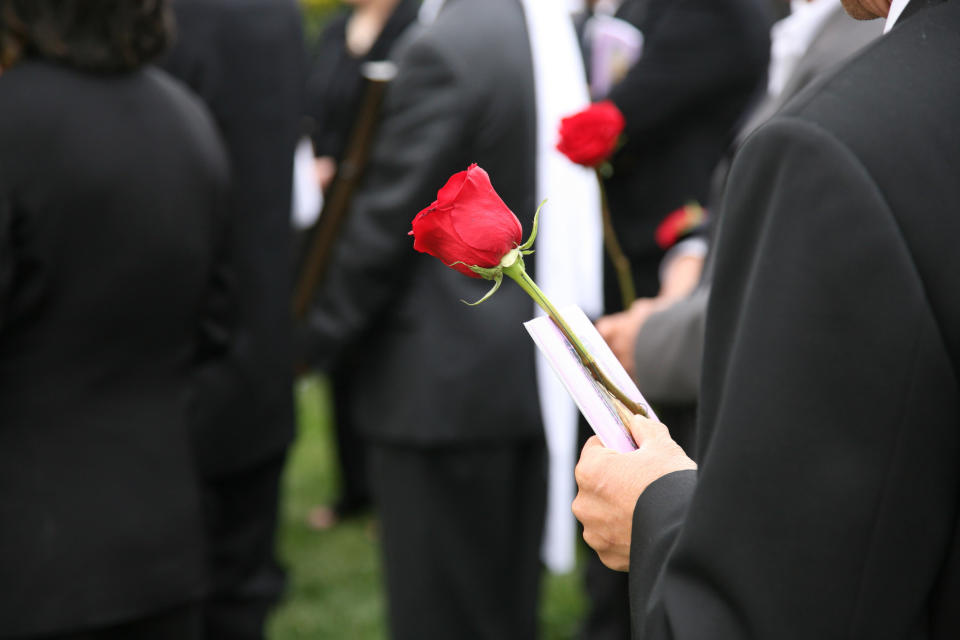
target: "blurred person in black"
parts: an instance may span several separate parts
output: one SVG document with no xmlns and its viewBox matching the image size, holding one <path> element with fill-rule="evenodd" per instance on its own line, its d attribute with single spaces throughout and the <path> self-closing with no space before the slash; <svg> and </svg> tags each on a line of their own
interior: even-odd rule
<svg viewBox="0 0 960 640">
<path fill-rule="evenodd" d="M 363 97 L 363 63 L 387 60 L 394 45 L 400 37 L 416 19 L 420 4 L 419 0 L 343 0 L 348 8 L 332 17 L 320 35 L 313 52 L 310 73 L 307 81 L 306 104 L 307 115 L 312 121 L 311 136 L 317 161 L 317 176 L 322 189 L 326 190 L 336 174 L 337 167 L 344 154 L 349 133 L 354 125 Z"/>
<path fill-rule="evenodd" d="M 605 317 L 596 323 L 598 328 L 626 369 L 632 374 L 647 398 L 657 406 L 687 407 L 694 413 L 699 392 L 706 312 L 712 274 L 712 259 L 707 259 L 701 280 L 691 294 L 678 300 L 649 299 L 636 301 L 628 311 Z M 770 70 L 766 95 L 752 112 L 714 174 L 710 208 L 719 208 L 734 151 L 750 134 L 816 79 L 831 71 L 848 57 L 881 34 L 883 24 L 878 21 L 858 21 L 847 15 L 840 0 L 794 0 L 792 15 L 775 24 L 771 31 L 772 41 Z M 717 227 L 715 216 L 701 232 L 700 242 L 707 244 L 710 230 Z M 669 253 L 661 272 L 668 278 L 675 268 L 673 258 Z"/>
<path fill-rule="evenodd" d="M 144 64 L 164 49 L 169 35 L 168 3 L 151 0 L 0 0 L 0 54 L 5 72 L 0 80 L 0 565 L 0 634 L 3 638 L 185 640 L 201 638 L 200 603 L 206 587 L 201 503 L 190 436 L 192 375 L 224 348 L 226 289 L 222 258 L 227 161 L 212 121 L 202 104 L 165 74 Z"/>
<path fill-rule="evenodd" d="M 345 154 L 349 134 L 354 129 L 364 98 L 365 83 L 362 71 L 364 63 L 386 60 L 398 39 L 416 19 L 420 4 L 419 0 L 347 0 L 349 8 L 330 19 L 316 44 L 306 90 L 306 112 L 312 123 L 311 135 L 316 157 L 316 173 L 321 189 L 327 191 Z M 318 506 L 310 511 L 309 524 L 318 529 L 330 528 L 341 518 L 360 513 L 370 505 L 370 497 L 366 474 L 366 446 L 350 410 L 355 392 L 349 383 L 350 358 L 345 358 L 329 375 L 332 388 L 338 460 L 340 468 L 340 495 L 332 506 Z"/>
<path fill-rule="evenodd" d="M 632 266 L 638 297 L 654 296 L 660 287 L 658 269 L 664 251 L 654 242 L 657 225 L 670 213 L 691 200 L 706 202 L 713 169 L 722 157 L 752 103 L 760 97 L 769 55 L 769 27 L 772 21 L 764 0 L 690 0 L 682 3 L 669 0 L 623 0 L 613 15 L 636 28 L 643 36 L 642 54 L 605 96 L 621 110 L 626 122 L 623 145 L 611 158 L 613 173 L 605 182 L 614 227 Z M 622 307 L 611 265 L 605 279 L 607 313 Z"/>
<path fill-rule="evenodd" d="M 604 181 L 610 208 L 611 221 L 631 267 L 638 297 L 672 300 L 687 294 L 696 283 L 696 277 L 684 278 L 684 286 L 661 291 L 659 268 L 664 253 L 655 240 L 656 229 L 665 217 L 691 200 L 706 202 L 714 167 L 723 155 L 752 103 L 760 96 L 769 56 L 769 24 L 768 0 L 624 0 L 620 2 L 592 3 L 615 9 L 614 16 L 641 31 L 644 40 L 640 57 L 602 98 L 610 99 L 625 116 L 624 145 L 611 157 L 612 175 Z M 629 637 L 629 616 L 626 577 L 606 570 L 592 553 L 588 562 L 587 587 L 592 603 L 584 637 L 592 640 Z M 656 409 L 682 443 L 693 436 L 693 414 L 676 415 L 664 406 Z M 623 308 L 612 261 L 605 261 L 605 313 L 613 313 Z M 583 425 L 580 436 L 584 442 L 591 431 Z"/>
<path fill-rule="evenodd" d="M 283 591 L 284 574 L 274 558 L 279 485 L 288 446 L 293 438 L 293 409 L 290 328 L 291 265 L 289 228 L 293 156 L 301 113 L 304 57 L 300 10 L 295 0 L 176 0 L 172 3 L 177 23 L 177 38 L 163 66 L 190 86 L 210 108 L 228 150 L 233 174 L 227 206 L 232 220 L 230 251 L 234 266 L 239 315 L 234 342 L 224 366 L 201 379 L 203 426 L 196 435 L 202 477 L 212 591 L 203 608 L 206 638 L 236 640 L 262 638 L 265 617 Z"/>
<path fill-rule="evenodd" d="M 958 169 L 960 164 L 960 2 L 935 0 L 843 0 L 846 11 L 859 20 L 885 16 L 885 33 L 838 69 L 812 83 L 745 140 L 734 159 L 724 196 L 707 321 L 696 449 L 697 471 L 662 426 L 636 417 L 630 425 L 641 448 L 625 457 L 589 442 L 576 469 L 580 493 L 572 506 L 585 527 L 584 536 L 609 566 L 629 572 L 635 638 L 908 638 L 951 639 L 960 637 L 960 501 L 960 389 L 956 379 L 960 357 L 959 262 L 954 240 L 960 230 Z"/>
<path fill-rule="evenodd" d="M 540 578 L 540 554 L 546 496 L 546 451 L 537 393 L 534 346 L 520 325 L 532 315 L 532 303 L 520 287 L 502 287 L 493 304 L 467 307 L 459 299 L 479 300 L 489 289 L 485 281 L 469 278 L 414 250 L 408 232 L 415 213 L 431 202 L 450 175 L 476 162 L 494 176 L 496 189 L 528 230 L 536 207 L 536 111 L 531 50 L 521 5 L 514 0 L 446 0 L 433 22 L 403 43 L 397 55 L 398 74 L 388 88 L 371 160 L 301 334 L 304 363 L 321 370 L 334 370 L 349 352 L 358 392 L 351 408 L 370 445 L 369 476 L 379 520 L 388 603 L 389 636 L 396 639 L 451 638 L 529 639 L 535 637 Z M 496 380 L 496 393 L 489 393 L 489 380 Z"/>
</svg>

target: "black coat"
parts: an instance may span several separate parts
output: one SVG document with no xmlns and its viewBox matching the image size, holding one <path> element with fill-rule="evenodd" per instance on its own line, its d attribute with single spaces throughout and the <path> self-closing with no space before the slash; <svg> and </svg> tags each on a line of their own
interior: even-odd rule
<svg viewBox="0 0 960 640">
<path fill-rule="evenodd" d="M 222 209 L 227 177 L 226 159 L 207 111 L 177 83 L 156 69 L 113 75 L 80 74 L 59 65 L 25 61 L 4 72 L 0 85 L 0 568 L 0 636 L 58 632 L 127 621 L 199 599 L 204 589 L 201 518 L 194 461 L 188 427 L 190 381 L 202 353 L 215 343 L 200 340 L 204 327 L 214 326 L 215 275 L 215 246 L 223 242 L 224 223 L 214 213 Z"/>
<path fill-rule="evenodd" d="M 620 241 L 633 266 L 638 296 L 653 296 L 659 289 L 658 268 L 663 252 L 655 243 L 655 229 L 668 214 L 693 199 L 706 205 L 712 172 L 735 135 L 738 125 L 752 101 L 759 96 L 769 56 L 769 17 L 761 0 L 625 0 L 617 16 L 635 25 L 644 35 L 643 55 L 608 95 L 626 116 L 625 145 L 612 157 L 613 176 L 605 181 L 614 226 Z M 605 289 L 609 310 L 620 308 L 616 284 L 608 265 Z"/>
<path fill-rule="evenodd" d="M 489 172 L 493 185 L 529 233 L 535 208 L 535 118 L 531 56 L 521 8 L 515 0 L 450 0 L 430 29 L 411 39 L 397 56 L 398 74 L 388 89 L 372 158 L 308 320 L 305 342 L 307 357 L 317 366 L 331 368 L 348 348 L 357 374 L 355 417 L 365 434 L 377 440 L 417 444 L 463 443 L 541 437 L 542 431 L 536 392 L 533 344 L 521 324 L 533 316 L 533 303 L 519 287 L 507 282 L 492 299 L 474 308 L 462 303 L 482 298 L 492 283 L 467 277 L 430 256 L 415 252 L 409 232 L 414 215 L 431 203 L 450 176 L 475 162 Z"/>
<path fill-rule="evenodd" d="M 312 64 L 306 87 L 306 113 L 312 121 L 312 134 L 315 156 L 331 156 L 339 162 L 343 157 L 348 138 L 362 105 L 365 85 L 362 70 L 366 62 L 387 60 L 397 40 L 416 19 L 420 0 L 401 0 L 392 12 L 374 43 L 366 54 L 360 57 L 354 57 L 346 47 L 346 30 L 351 12 L 343 12 L 330 19 L 321 34 L 312 56 Z"/>
<path fill-rule="evenodd" d="M 201 383 L 205 427 L 197 433 L 202 470 L 208 477 L 232 472 L 279 455 L 293 437 L 292 352 L 290 308 L 292 271 L 290 216 L 293 153 L 298 135 L 302 103 L 304 55 L 299 8 L 295 0 L 178 0 L 173 4 L 177 22 L 177 39 L 163 66 L 190 86 L 210 108 L 226 144 L 231 161 L 232 181 L 229 210 L 233 231 L 230 247 L 234 268 L 238 323 L 231 357 L 219 371 L 209 371 Z"/>
<path fill-rule="evenodd" d="M 746 141 L 732 166 L 720 229 L 715 279 L 707 319 L 699 472 L 678 472 L 653 483 L 639 499 L 634 515 L 631 584 L 636 638 L 960 638 L 960 313 L 960 257 L 955 247 L 960 228 L 960 120 L 960 2 L 953 1 L 917 11 L 926 2 L 914 0 L 894 28 L 838 72 L 807 90 Z"/>
</svg>

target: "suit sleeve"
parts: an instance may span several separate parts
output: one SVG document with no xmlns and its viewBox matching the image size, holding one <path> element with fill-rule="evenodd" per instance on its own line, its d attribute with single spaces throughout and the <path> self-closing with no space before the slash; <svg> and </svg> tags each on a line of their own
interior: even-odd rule
<svg viewBox="0 0 960 640">
<path fill-rule="evenodd" d="M 351 206 L 351 211 L 338 240 L 323 283 L 298 337 L 301 354 L 309 365 L 322 369 L 332 368 L 343 349 L 352 343 L 402 295 L 417 257 L 408 234 L 415 215 L 434 200 L 456 163 L 463 124 L 469 120 L 468 91 L 443 55 L 424 37 L 412 42 L 398 61 L 398 73 L 387 92 L 382 116 L 367 172 Z"/>
<path fill-rule="evenodd" d="M 652 484 L 635 509 L 630 582 L 634 637 L 646 639 L 745 638 L 910 637 L 943 561 L 953 528 L 957 483 L 955 376 L 910 253 L 883 195 L 857 157 L 832 135 L 815 125 L 780 117 L 748 140 L 733 168 L 720 235 L 715 278 L 709 308 L 700 427 L 705 440 L 695 489 L 674 474 Z M 670 510 L 689 503 L 681 526 Z"/>
<path fill-rule="evenodd" d="M 651 315 L 646 321 L 637 337 L 635 352 L 636 372 L 635 376 L 638 386 L 652 403 L 683 404 L 695 404 L 698 398 L 705 325 L 706 308 L 710 289 L 709 285 L 702 285 L 686 298 L 682 299 L 663 311 Z"/>
<path fill-rule="evenodd" d="M 669 5 L 650 27 L 645 26 L 643 55 L 630 69 L 622 81 L 613 88 L 609 97 L 626 116 L 625 136 L 633 141 L 657 132 L 658 127 L 685 110 L 702 109 L 717 94 L 741 85 L 747 94 L 752 91 L 768 60 L 769 42 L 765 23 L 759 16 L 738 10 L 744 4 L 730 1 L 677 0 Z"/>
</svg>

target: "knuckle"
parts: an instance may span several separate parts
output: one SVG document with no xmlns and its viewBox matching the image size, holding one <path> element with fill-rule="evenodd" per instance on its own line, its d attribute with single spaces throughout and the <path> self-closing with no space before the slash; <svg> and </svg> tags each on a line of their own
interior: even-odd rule
<svg viewBox="0 0 960 640">
<path fill-rule="evenodd" d="M 583 538 L 585 543 L 591 548 L 599 552 L 605 548 L 603 544 L 603 538 L 595 533 L 590 529 L 584 527 Z"/>
<path fill-rule="evenodd" d="M 583 500 L 582 496 L 578 492 L 578 494 L 574 499 L 571 504 L 571 510 L 576 518 L 580 520 L 583 515 L 584 515 Z"/>
</svg>

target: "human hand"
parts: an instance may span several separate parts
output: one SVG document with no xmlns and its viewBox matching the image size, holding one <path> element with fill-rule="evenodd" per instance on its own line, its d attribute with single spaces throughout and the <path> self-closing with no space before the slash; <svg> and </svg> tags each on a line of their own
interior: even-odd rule
<svg viewBox="0 0 960 640">
<path fill-rule="evenodd" d="M 572 506 L 573 513 L 583 526 L 583 538 L 608 568 L 626 572 L 629 568 L 633 515 L 637 499 L 651 483 L 663 476 L 678 470 L 697 469 L 696 465 L 672 439 L 666 426 L 635 414 L 627 421 L 633 438 L 639 448 L 633 452 L 621 453 L 604 447 L 596 436 L 591 437 L 585 445 L 575 470 L 575 476 L 579 490 Z"/>
<path fill-rule="evenodd" d="M 662 267 L 662 280 L 658 298 L 676 300 L 687 296 L 695 289 L 700 280 L 705 261 L 704 255 L 698 254 L 681 254 L 673 257 Z"/>
<path fill-rule="evenodd" d="M 638 335 L 649 316 L 669 305 L 673 301 L 659 298 L 641 298 L 634 301 L 628 310 L 602 317 L 595 322 L 597 330 L 610 347 L 612 351 L 628 373 L 633 376 L 635 372 L 635 359 L 634 354 Z"/>
<path fill-rule="evenodd" d="M 320 156 L 315 158 L 315 176 L 322 192 L 326 193 L 336 174 L 337 170 L 337 162 L 330 156 Z"/>
</svg>

